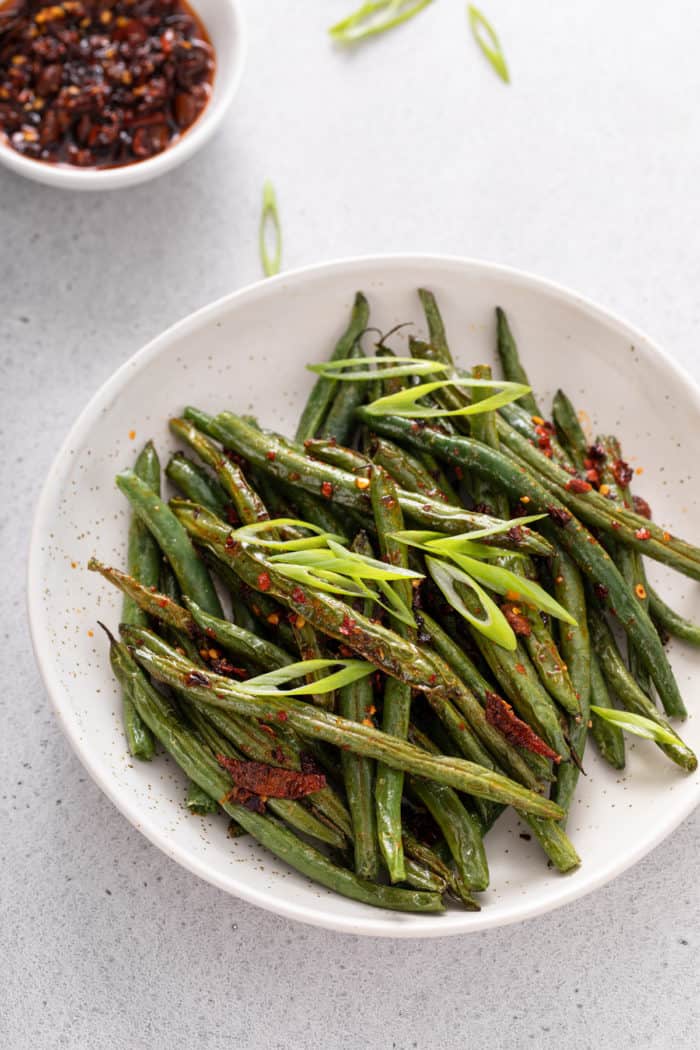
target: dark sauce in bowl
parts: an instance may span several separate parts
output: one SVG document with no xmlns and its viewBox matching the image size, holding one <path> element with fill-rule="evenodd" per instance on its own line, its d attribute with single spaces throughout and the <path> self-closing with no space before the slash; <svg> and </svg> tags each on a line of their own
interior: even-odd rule
<svg viewBox="0 0 700 1050">
<path fill-rule="evenodd" d="M 169 148 L 197 120 L 210 99 L 215 67 L 214 51 L 202 22 L 185 0 L 68 0 L 55 4 L 31 0 L 0 4 L 0 133 L 10 147 L 30 159 L 87 168 L 111 168 L 145 160 Z"/>
</svg>

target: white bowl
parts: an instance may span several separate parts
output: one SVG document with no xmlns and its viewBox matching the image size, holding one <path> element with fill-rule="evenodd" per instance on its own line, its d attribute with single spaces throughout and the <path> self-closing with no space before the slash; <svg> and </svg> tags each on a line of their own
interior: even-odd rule
<svg viewBox="0 0 700 1050">
<path fill-rule="evenodd" d="M 164 756 L 149 765 L 131 761 L 126 752 L 121 725 L 119 695 L 110 675 L 106 647 L 95 622 L 100 618 L 115 628 L 121 615 L 119 595 L 84 567 L 91 553 L 120 566 L 125 562 L 128 508 L 112 482 L 117 470 L 131 462 L 146 437 L 154 437 L 164 462 L 174 445 L 167 427 L 167 417 L 190 402 L 208 410 L 256 411 L 264 423 L 290 432 L 312 381 L 304 363 L 324 359 L 345 324 L 354 291 L 362 287 L 371 301 L 371 323 L 384 330 L 410 319 L 424 329 L 415 289 L 427 285 L 437 294 L 455 355 L 466 364 L 493 359 L 495 304 L 507 308 L 527 366 L 544 405 L 560 383 L 590 416 L 593 427 L 620 434 L 627 456 L 646 471 L 635 483 L 652 504 L 657 519 L 698 543 L 700 539 L 697 487 L 690 483 L 700 461 L 700 395 L 688 377 L 643 335 L 572 293 L 535 278 L 490 264 L 418 256 L 361 259 L 314 267 L 262 282 L 209 306 L 173 327 L 128 361 L 96 394 L 73 428 L 52 466 L 36 511 L 30 550 L 29 611 L 38 664 L 65 733 L 93 778 L 134 825 L 173 858 L 221 888 L 288 917 L 347 932 L 400 937 L 438 936 L 472 931 L 532 917 L 586 894 L 633 864 L 674 829 L 700 799 L 700 775 L 685 776 L 648 741 L 628 740 L 629 767 L 620 775 L 599 761 L 590 745 L 568 828 L 584 862 L 579 870 L 565 877 L 552 872 L 535 842 L 523 840 L 515 817 L 503 816 L 486 840 L 493 881 L 477 914 L 450 908 L 445 915 L 408 915 L 375 910 L 333 894 L 297 875 L 247 838 L 227 839 L 225 819 L 192 817 L 184 811 L 185 778 Z M 670 653 L 691 714 L 681 733 L 700 751 L 698 656 L 675 642 Z M 674 606 L 697 618 L 700 613 L 700 587 L 651 563 L 650 574 Z"/>
<path fill-rule="evenodd" d="M 17 173 L 38 182 L 63 189 L 92 191 L 124 188 L 148 181 L 171 170 L 193 156 L 211 137 L 223 121 L 239 85 L 243 70 L 247 45 L 245 27 L 240 0 L 194 0 L 192 5 L 202 20 L 215 50 L 216 66 L 212 93 L 207 105 L 193 125 L 176 142 L 161 153 L 149 159 L 118 167 L 103 169 L 85 169 L 65 164 L 54 164 L 31 159 L 13 150 L 0 131 L 0 163 Z"/>
</svg>

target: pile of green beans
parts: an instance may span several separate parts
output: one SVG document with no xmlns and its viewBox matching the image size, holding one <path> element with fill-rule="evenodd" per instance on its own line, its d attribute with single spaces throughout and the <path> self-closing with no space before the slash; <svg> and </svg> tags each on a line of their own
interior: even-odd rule
<svg viewBox="0 0 700 1050">
<path fill-rule="evenodd" d="M 426 380 L 425 371 L 382 379 L 380 364 L 372 366 L 368 299 L 358 291 L 346 327 L 329 356 L 333 362 L 348 359 L 373 373 L 371 380 L 320 376 L 311 391 L 292 440 L 265 429 L 256 419 L 224 411 L 214 417 L 190 405 L 169 422 L 173 436 L 187 449 L 173 452 L 163 471 L 175 494 L 163 496 L 160 459 L 150 441 L 115 481 L 131 506 L 125 571 L 91 558 L 89 566 L 124 594 L 119 636 L 109 635 L 110 663 L 122 690 L 126 745 L 135 759 L 151 761 L 159 743 L 184 770 L 183 804 L 192 815 L 228 814 L 236 835 L 250 835 L 297 871 L 336 892 L 374 907 L 432 913 L 450 905 L 476 911 L 490 881 L 485 838 L 504 809 L 513 808 L 557 871 L 569 872 L 582 863 L 564 828 L 587 760 L 589 736 L 603 762 L 622 770 L 626 761 L 623 731 L 602 716 L 618 706 L 655 723 L 661 751 L 682 771 L 694 771 L 698 761 L 667 720 L 686 713 L 662 640 L 668 634 L 700 646 L 700 628 L 673 611 L 646 583 L 645 554 L 700 579 L 700 550 L 639 515 L 617 438 L 608 435 L 589 446 L 573 402 L 559 389 L 548 423 L 533 390 L 499 409 L 420 420 L 371 412 L 367 403 Z M 461 586 L 458 594 L 471 619 L 462 619 L 429 579 L 423 553 L 396 538 L 406 528 L 451 535 L 490 529 L 524 509 L 542 520 L 479 538 L 491 561 L 547 589 L 576 623 L 556 622 L 519 598 L 496 596 L 518 635 L 511 651 L 487 637 L 474 621 L 482 609 L 477 592 Z M 267 540 L 306 539 L 314 528 L 340 537 L 353 552 L 424 574 L 422 579 L 398 578 L 388 585 L 397 602 L 414 614 L 413 624 L 395 616 L 371 589 L 362 598 L 287 576 L 269 548 L 239 529 L 273 519 Z M 305 796 L 256 798 L 253 808 L 236 800 L 231 776 L 219 759 L 301 773 L 322 770 L 325 785 Z M 325 672 L 308 667 L 306 694 L 258 693 L 245 682 L 304 659 L 365 659 L 374 672 L 329 692 L 320 681 Z M 449 375 L 491 380 L 491 365 L 478 363 L 468 370 L 454 364 L 444 323 L 433 293 L 419 289 L 428 339 L 410 338 L 410 355 L 435 361 Z M 530 386 L 509 319 L 497 308 L 495 349 L 504 379 Z M 446 412 L 470 406 L 469 387 L 445 385 L 420 402 Z M 474 407 L 490 392 L 473 387 Z M 392 356 L 381 336 L 375 352 Z M 618 642 L 626 633 L 628 657 Z"/>
</svg>

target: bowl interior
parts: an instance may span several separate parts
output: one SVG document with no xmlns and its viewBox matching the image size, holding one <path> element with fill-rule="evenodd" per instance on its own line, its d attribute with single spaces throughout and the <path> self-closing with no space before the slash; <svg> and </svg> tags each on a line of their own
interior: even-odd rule
<svg viewBox="0 0 700 1050">
<path fill-rule="evenodd" d="M 216 52 L 216 68 L 211 97 L 201 115 L 180 139 L 162 153 L 143 161 L 119 167 L 98 170 L 46 163 L 22 156 L 9 146 L 4 134 L 0 131 L 0 162 L 16 172 L 41 183 L 73 190 L 99 190 L 116 189 L 145 182 L 172 169 L 193 155 L 211 136 L 225 115 L 239 84 L 244 64 L 246 46 L 245 29 L 239 0 L 192 0 L 191 6 L 201 18 Z"/>
<path fill-rule="evenodd" d="M 225 890 L 291 917 L 346 931 L 393 936 L 429 936 L 467 931 L 524 919 L 582 895 L 625 868 L 663 838 L 687 814 L 700 795 L 700 778 L 683 776 L 647 741 L 630 742 L 628 768 L 620 775 L 601 764 L 590 746 L 568 829 L 584 861 L 580 870 L 564 878 L 550 871 L 536 844 L 522 837 L 526 830 L 506 814 L 486 840 L 493 879 L 478 915 L 453 909 L 443 916 L 409 916 L 377 911 L 334 895 L 296 875 L 247 838 L 228 840 L 225 820 L 188 816 L 183 807 L 185 783 L 178 769 L 163 756 L 152 764 L 133 763 L 126 753 L 120 722 L 120 703 L 96 620 L 118 625 L 120 601 L 110 588 L 84 568 L 90 555 L 124 566 L 128 508 L 112 483 L 117 469 L 132 463 L 138 446 L 154 437 L 164 464 L 175 445 L 165 423 L 189 402 L 210 411 L 225 408 L 257 414 L 263 423 L 290 433 L 312 381 L 303 365 L 324 359 L 343 328 L 355 290 L 362 287 L 371 300 L 371 323 L 384 330 L 407 320 L 424 329 L 415 289 L 425 285 L 437 293 L 455 357 L 464 365 L 494 360 L 494 305 L 506 307 L 537 393 L 546 407 L 560 383 L 585 413 L 588 428 L 618 433 L 631 464 L 643 471 L 634 484 L 652 505 L 656 519 L 697 542 L 700 538 L 693 473 L 700 456 L 699 396 L 687 379 L 640 335 L 571 294 L 513 272 L 477 263 L 417 257 L 351 261 L 280 276 L 214 304 L 173 328 L 127 363 L 97 394 L 75 426 L 55 462 L 37 509 L 31 552 L 29 599 L 34 642 L 45 682 L 67 735 L 92 775 L 128 818 L 169 855 Z M 698 587 L 652 563 L 650 575 L 678 609 L 700 616 Z M 671 655 L 691 713 L 699 700 L 691 651 L 674 642 Z M 699 721 L 692 715 L 682 730 L 688 742 L 700 748 Z"/>
</svg>

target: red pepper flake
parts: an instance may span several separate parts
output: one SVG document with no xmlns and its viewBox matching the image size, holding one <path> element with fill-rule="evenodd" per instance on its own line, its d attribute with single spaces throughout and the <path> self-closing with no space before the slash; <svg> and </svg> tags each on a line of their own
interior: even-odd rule
<svg viewBox="0 0 700 1050">
<path fill-rule="evenodd" d="M 607 456 L 604 446 L 600 443 L 595 443 L 588 447 L 588 458 L 592 461 L 600 464 L 606 462 Z"/>
<path fill-rule="evenodd" d="M 463 480 L 464 474 L 463 470 L 461 466 L 458 465 L 454 467 L 454 471 L 455 475 L 458 480 Z"/>
<path fill-rule="evenodd" d="M 268 461 L 273 461 L 277 458 L 276 457 L 277 454 L 275 450 L 268 450 L 266 453 L 266 457 Z"/>
<path fill-rule="evenodd" d="M 265 723 L 259 722 L 259 726 L 261 730 L 270 736 L 276 737 L 275 731 L 272 727 Z"/>
<path fill-rule="evenodd" d="M 212 660 L 211 666 L 213 671 L 218 674 L 228 677 L 233 677 L 244 680 L 250 676 L 245 668 L 236 666 L 224 658 Z"/>
<path fill-rule="evenodd" d="M 501 732 L 510 743 L 550 759 L 556 763 L 560 763 L 560 756 L 547 745 L 530 726 L 516 715 L 511 705 L 495 693 L 487 692 L 485 714 L 487 721 Z"/>
<path fill-rule="evenodd" d="M 614 519 L 611 523 L 612 528 L 617 530 L 621 528 L 621 526 L 619 522 L 615 520 Z"/>
<path fill-rule="evenodd" d="M 278 613 L 274 612 L 267 616 L 267 622 L 273 626 L 277 626 L 280 621 L 280 617 Z"/>
<path fill-rule="evenodd" d="M 671 539 L 671 535 L 669 532 L 665 531 L 662 534 L 662 538 L 664 542 L 668 543 Z"/>
<path fill-rule="evenodd" d="M 157 603 L 160 608 L 165 608 L 167 607 L 169 603 L 169 599 L 166 597 L 162 597 L 164 598 L 159 599 Z"/>
<path fill-rule="evenodd" d="M 528 619 L 514 603 L 507 602 L 502 605 L 501 609 L 507 621 L 516 635 L 524 637 L 530 637 L 532 629 Z"/>
<path fill-rule="evenodd" d="M 578 477 L 571 477 L 565 486 L 566 490 L 577 494 L 589 492 L 592 487 L 590 483 Z"/>
<path fill-rule="evenodd" d="M 433 673 L 429 676 L 428 680 L 428 684 L 431 686 L 435 686 L 437 682 L 437 675 Z"/>
<path fill-rule="evenodd" d="M 204 674 L 198 671 L 192 671 L 187 674 L 184 679 L 185 685 L 190 686 L 194 686 L 211 687 L 211 683 L 208 677 Z"/>
<path fill-rule="evenodd" d="M 593 589 L 596 596 L 599 600 L 604 601 L 608 598 L 609 592 L 608 588 L 604 585 L 598 582 L 593 584 Z"/>
<path fill-rule="evenodd" d="M 130 430 L 128 436 L 131 441 L 135 440 L 136 436 L 136 431 L 134 430 Z"/>
<path fill-rule="evenodd" d="M 610 486 L 604 483 L 599 486 L 599 490 L 600 494 L 607 497 L 610 493 Z"/>
<path fill-rule="evenodd" d="M 635 587 L 635 593 L 638 598 L 643 601 L 647 598 L 647 593 L 644 587 L 640 582 Z"/>
<path fill-rule="evenodd" d="M 226 537 L 225 544 L 225 550 L 230 551 L 238 550 L 239 544 L 232 532 Z"/>
<path fill-rule="evenodd" d="M 363 725 L 368 726 L 366 727 L 374 728 L 374 724 L 372 720 L 369 718 L 364 718 L 361 720 Z"/>
<path fill-rule="evenodd" d="M 642 497 L 637 495 L 633 495 L 633 508 L 635 512 L 649 520 L 652 520 L 652 512 L 649 503 Z"/>
<path fill-rule="evenodd" d="M 321 485 L 321 493 L 323 497 L 327 499 L 331 499 L 333 495 L 333 487 L 332 483 L 328 481 L 324 481 Z"/>
<path fill-rule="evenodd" d="M 617 459 L 612 466 L 612 472 L 615 479 L 618 484 L 623 487 L 628 486 L 633 477 L 634 472 L 627 462 L 621 459 Z"/>
<path fill-rule="evenodd" d="M 289 473 L 289 480 L 293 482 L 300 480 L 301 476 L 301 474 L 295 471 Z"/>
<path fill-rule="evenodd" d="M 637 475 L 642 475 L 644 472 L 644 468 L 640 466 L 635 469 L 634 473 Z"/>
<path fill-rule="evenodd" d="M 643 541 L 649 540 L 651 537 L 651 531 L 645 527 L 641 527 L 635 531 L 635 536 L 638 540 Z"/>
<path fill-rule="evenodd" d="M 277 763 L 283 764 L 285 760 L 285 754 L 282 748 L 278 747 L 274 747 L 271 752 L 271 756 Z"/>
<path fill-rule="evenodd" d="M 355 479 L 355 486 L 357 489 L 362 491 L 367 489 L 370 485 L 370 479 L 363 477 L 359 477 Z"/>
<path fill-rule="evenodd" d="M 265 798 L 299 799 L 323 789 L 326 785 L 326 776 L 321 773 L 304 773 L 269 765 L 259 762 L 233 759 L 217 753 L 217 761 L 230 775 L 236 786 L 244 790 Z"/>
<path fill-rule="evenodd" d="M 572 516 L 566 509 L 552 505 L 548 505 L 546 508 L 548 514 L 553 521 L 561 527 L 565 527 L 572 520 Z"/>
<path fill-rule="evenodd" d="M 306 619 L 300 615 L 296 615 L 294 618 L 294 626 L 297 630 L 301 630 L 305 627 L 306 623 Z"/>
<path fill-rule="evenodd" d="M 299 587 L 295 587 L 292 593 L 292 599 L 296 602 L 300 604 L 306 604 L 306 596 L 303 590 Z"/>
<path fill-rule="evenodd" d="M 220 804 L 224 805 L 228 802 L 233 802 L 244 807 L 249 810 L 261 814 L 265 814 L 265 799 L 260 796 L 249 791 L 234 784 L 228 792 L 219 800 Z"/>
<path fill-rule="evenodd" d="M 265 592 L 269 590 L 271 585 L 270 575 L 266 572 L 263 572 L 258 575 L 257 580 L 257 585 L 259 590 Z"/>
<path fill-rule="evenodd" d="M 356 627 L 356 621 L 348 615 L 346 613 L 341 624 L 339 631 L 343 636 L 349 636 Z"/>
<path fill-rule="evenodd" d="M 525 666 L 521 663 L 516 663 L 515 668 L 518 673 L 523 675 L 526 674 L 526 670 Z"/>
<path fill-rule="evenodd" d="M 595 468 L 591 468 L 586 470 L 586 479 L 594 486 L 598 486 L 600 482 L 600 476 L 598 470 Z"/>
<path fill-rule="evenodd" d="M 286 712 L 284 710 L 280 710 L 277 715 L 277 720 L 281 722 L 285 722 L 288 720 L 288 716 Z"/>
</svg>

